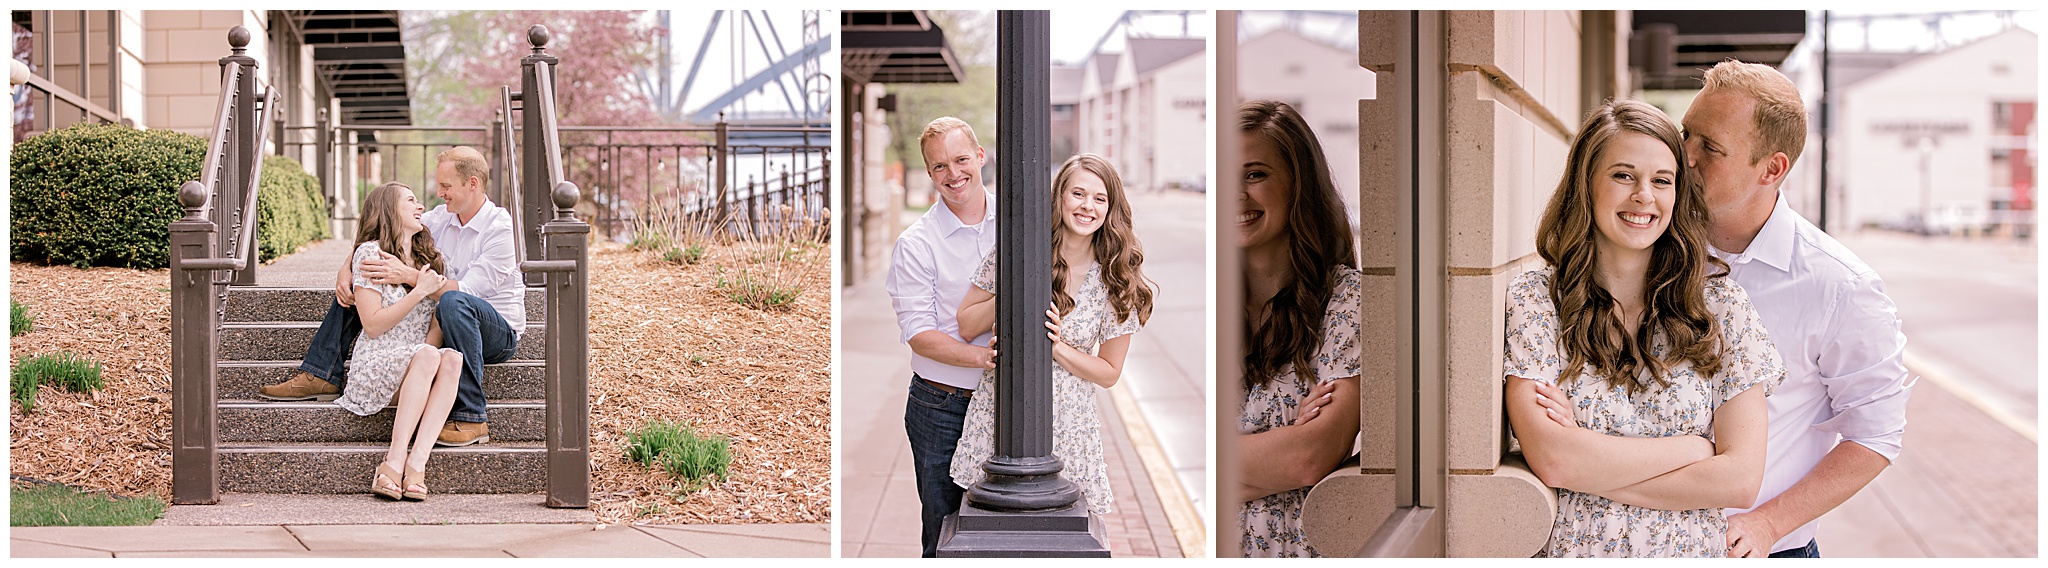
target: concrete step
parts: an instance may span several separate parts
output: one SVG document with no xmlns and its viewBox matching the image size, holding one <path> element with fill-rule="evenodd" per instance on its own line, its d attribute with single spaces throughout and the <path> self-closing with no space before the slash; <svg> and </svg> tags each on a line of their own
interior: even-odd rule
<svg viewBox="0 0 2048 568">
<path fill-rule="evenodd" d="M 369 416 L 358 416 L 330 402 L 278 402 L 243 400 L 230 400 L 217 403 L 217 437 L 223 443 L 291 442 L 296 443 L 389 443 L 394 412 L 389 408 Z M 490 434 L 493 442 L 536 442 L 545 440 L 545 403 L 537 399 L 488 403 Z"/>
<path fill-rule="evenodd" d="M 361 443 L 309 444 L 222 444 L 219 455 L 219 484 L 223 492 L 322 494 L 367 494 L 377 465 L 389 449 L 386 443 Z M 430 493 L 525 493 L 545 491 L 545 446 L 541 442 L 503 443 L 495 442 L 456 448 L 435 448 L 426 470 Z"/>
<path fill-rule="evenodd" d="M 259 387 L 281 382 L 290 378 L 296 371 L 302 361 L 294 359 L 265 361 L 221 361 L 216 385 L 218 399 L 256 399 Z M 491 401 L 518 399 L 545 399 L 543 379 L 544 361 L 515 359 L 505 363 L 485 365 L 482 382 L 485 397 Z"/>
<path fill-rule="evenodd" d="M 221 325 L 219 357 L 221 361 L 245 361 L 276 360 L 303 357 L 319 324 L 316 320 L 299 322 L 226 323 Z M 512 359 L 543 359 L 544 325 L 537 320 L 530 320 L 515 349 Z"/>
<path fill-rule="evenodd" d="M 296 287 L 230 286 L 226 297 L 223 322 L 293 321 L 320 321 L 333 302 L 334 294 L 332 288 L 302 288 Z M 545 313 L 544 288 L 528 287 L 525 294 L 526 316 L 529 321 L 543 321 Z"/>
</svg>

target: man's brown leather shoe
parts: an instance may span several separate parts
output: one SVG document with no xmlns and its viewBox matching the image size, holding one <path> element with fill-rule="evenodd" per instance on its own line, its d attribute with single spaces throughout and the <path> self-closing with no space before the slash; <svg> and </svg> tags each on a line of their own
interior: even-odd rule
<svg viewBox="0 0 2048 568">
<path fill-rule="evenodd" d="M 309 400 L 325 402 L 335 400 L 340 394 L 340 389 L 331 383 L 300 370 L 289 380 L 279 384 L 264 386 L 259 389 L 258 397 L 273 401 L 305 401 Z"/>
<path fill-rule="evenodd" d="M 456 421 L 451 420 L 445 423 L 444 427 L 439 434 L 436 445 L 456 447 L 469 445 L 477 443 L 488 443 L 490 440 L 487 423 L 468 422 Z"/>
</svg>

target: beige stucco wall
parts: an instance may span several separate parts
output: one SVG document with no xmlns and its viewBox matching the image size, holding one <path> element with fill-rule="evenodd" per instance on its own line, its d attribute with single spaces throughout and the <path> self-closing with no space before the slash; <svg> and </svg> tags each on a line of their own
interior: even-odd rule
<svg viewBox="0 0 2048 568">
<path fill-rule="evenodd" d="M 108 29 L 107 12 L 103 10 L 86 11 L 88 35 L 86 49 L 88 55 L 89 101 L 128 117 L 140 117 L 146 104 L 143 99 L 145 77 L 142 56 L 146 43 L 141 24 L 135 11 L 120 12 L 119 30 L 120 42 L 112 54 L 121 75 L 119 108 L 114 108 L 107 80 L 110 58 L 107 39 Z M 80 53 L 77 11 L 58 11 L 53 14 L 50 35 L 53 61 L 52 78 L 57 85 L 75 91 L 79 85 L 79 67 Z M 56 104 L 58 124 L 69 124 L 78 118 L 69 105 Z M 145 125 L 138 119 L 138 128 Z"/>
<path fill-rule="evenodd" d="M 247 10 L 155 10 L 140 12 L 145 43 L 143 60 L 147 67 L 145 74 L 146 109 L 143 115 L 152 128 L 164 128 L 201 136 L 210 136 L 220 88 L 220 59 L 231 53 L 227 40 L 227 32 L 237 24 L 250 30 L 252 38 L 247 51 L 262 64 L 269 59 L 266 12 Z M 268 76 L 259 73 L 259 83 L 268 84 Z"/>
</svg>

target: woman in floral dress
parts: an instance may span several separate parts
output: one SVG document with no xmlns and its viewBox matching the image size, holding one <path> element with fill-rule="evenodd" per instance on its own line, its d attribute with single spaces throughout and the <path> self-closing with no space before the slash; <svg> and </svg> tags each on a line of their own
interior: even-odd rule
<svg viewBox="0 0 2048 568">
<path fill-rule="evenodd" d="M 1054 412 L 1053 453 L 1064 465 L 1059 475 L 1078 486 L 1091 513 L 1101 515 L 1112 513 L 1112 498 L 1102 445 L 1100 415 L 1095 402 L 1098 393 L 1118 382 L 1132 336 L 1150 316 L 1154 292 L 1140 268 L 1145 256 L 1133 232 L 1130 206 L 1116 171 L 1102 157 L 1085 153 L 1068 159 L 1055 177 L 1053 206 L 1056 220 L 1051 231 L 1053 302 L 1046 314 L 1047 337 L 1053 342 L 1054 375 L 1053 392 Z M 955 483 L 970 489 L 986 477 L 982 465 L 994 455 L 994 418 L 996 390 L 1001 387 L 992 368 L 972 395 L 950 471 Z M 996 282 L 994 250 L 982 262 L 958 313 L 961 337 L 974 338 L 994 327 Z"/>
<path fill-rule="evenodd" d="M 1707 214 L 1699 186 L 1681 166 L 1685 154 L 1677 127 L 1659 109 L 1637 101 L 1615 101 L 1592 111 L 1571 148 L 1566 171 L 1541 218 L 1536 245 L 1547 266 L 1515 277 L 1507 289 L 1504 405 L 1529 467 L 1545 484 L 1558 488 L 1558 506 L 1545 556 L 1720 557 L 1726 552 L 1724 507 L 1750 507 L 1761 484 L 1766 437 L 1766 397 L 1786 373 L 1744 291 L 1727 277 L 1726 265 L 1706 252 Z"/>
<path fill-rule="evenodd" d="M 1239 241 L 1243 261 L 1246 354 L 1242 379 L 1244 394 L 1237 429 L 1237 487 L 1225 496 L 1244 501 L 1240 517 L 1240 553 L 1247 557 L 1315 557 L 1323 555 L 1307 543 L 1301 523 L 1303 501 L 1311 487 L 1333 471 L 1353 452 L 1359 429 L 1360 321 L 1361 284 L 1350 225 L 1316 136 L 1293 107 L 1277 101 L 1249 101 L 1238 110 L 1242 148 Z"/>
<path fill-rule="evenodd" d="M 392 181 L 377 188 L 364 198 L 362 221 L 351 265 L 355 304 L 363 328 L 351 351 L 349 377 L 337 405 L 362 417 L 375 413 L 396 402 L 392 439 L 387 455 L 377 468 L 371 492 L 387 498 L 424 500 L 428 493 L 424 471 L 433 445 L 453 405 L 462 365 L 461 353 L 439 346 L 443 338 L 434 316 L 437 300 L 432 293 L 442 287 L 444 263 L 420 220 L 424 209 L 408 186 Z M 398 284 L 378 284 L 363 275 L 363 262 L 380 257 L 422 269 L 417 286 L 410 289 Z"/>
</svg>

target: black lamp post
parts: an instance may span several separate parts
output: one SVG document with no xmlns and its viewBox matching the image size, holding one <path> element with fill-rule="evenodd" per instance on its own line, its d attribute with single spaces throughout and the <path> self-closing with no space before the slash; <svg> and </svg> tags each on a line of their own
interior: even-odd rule
<svg viewBox="0 0 2048 568">
<path fill-rule="evenodd" d="M 1089 514 L 1077 487 L 1057 475 L 1063 465 L 1052 453 L 1053 408 L 1051 344 L 1043 338 L 1042 314 L 1051 300 L 1049 227 L 1050 223 L 1050 32 L 1049 11 L 1001 11 L 998 16 L 998 167 L 999 234 L 1004 237 L 998 249 L 997 337 L 1019 339 L 1002 342 L 996 377 L 995 454 L 984 466 L 987 479 L 968 489 L 961 511 L 947 518 L 938 546 L 939 557 L 1108 557 L 1101 520 Z"/>
</svg>

